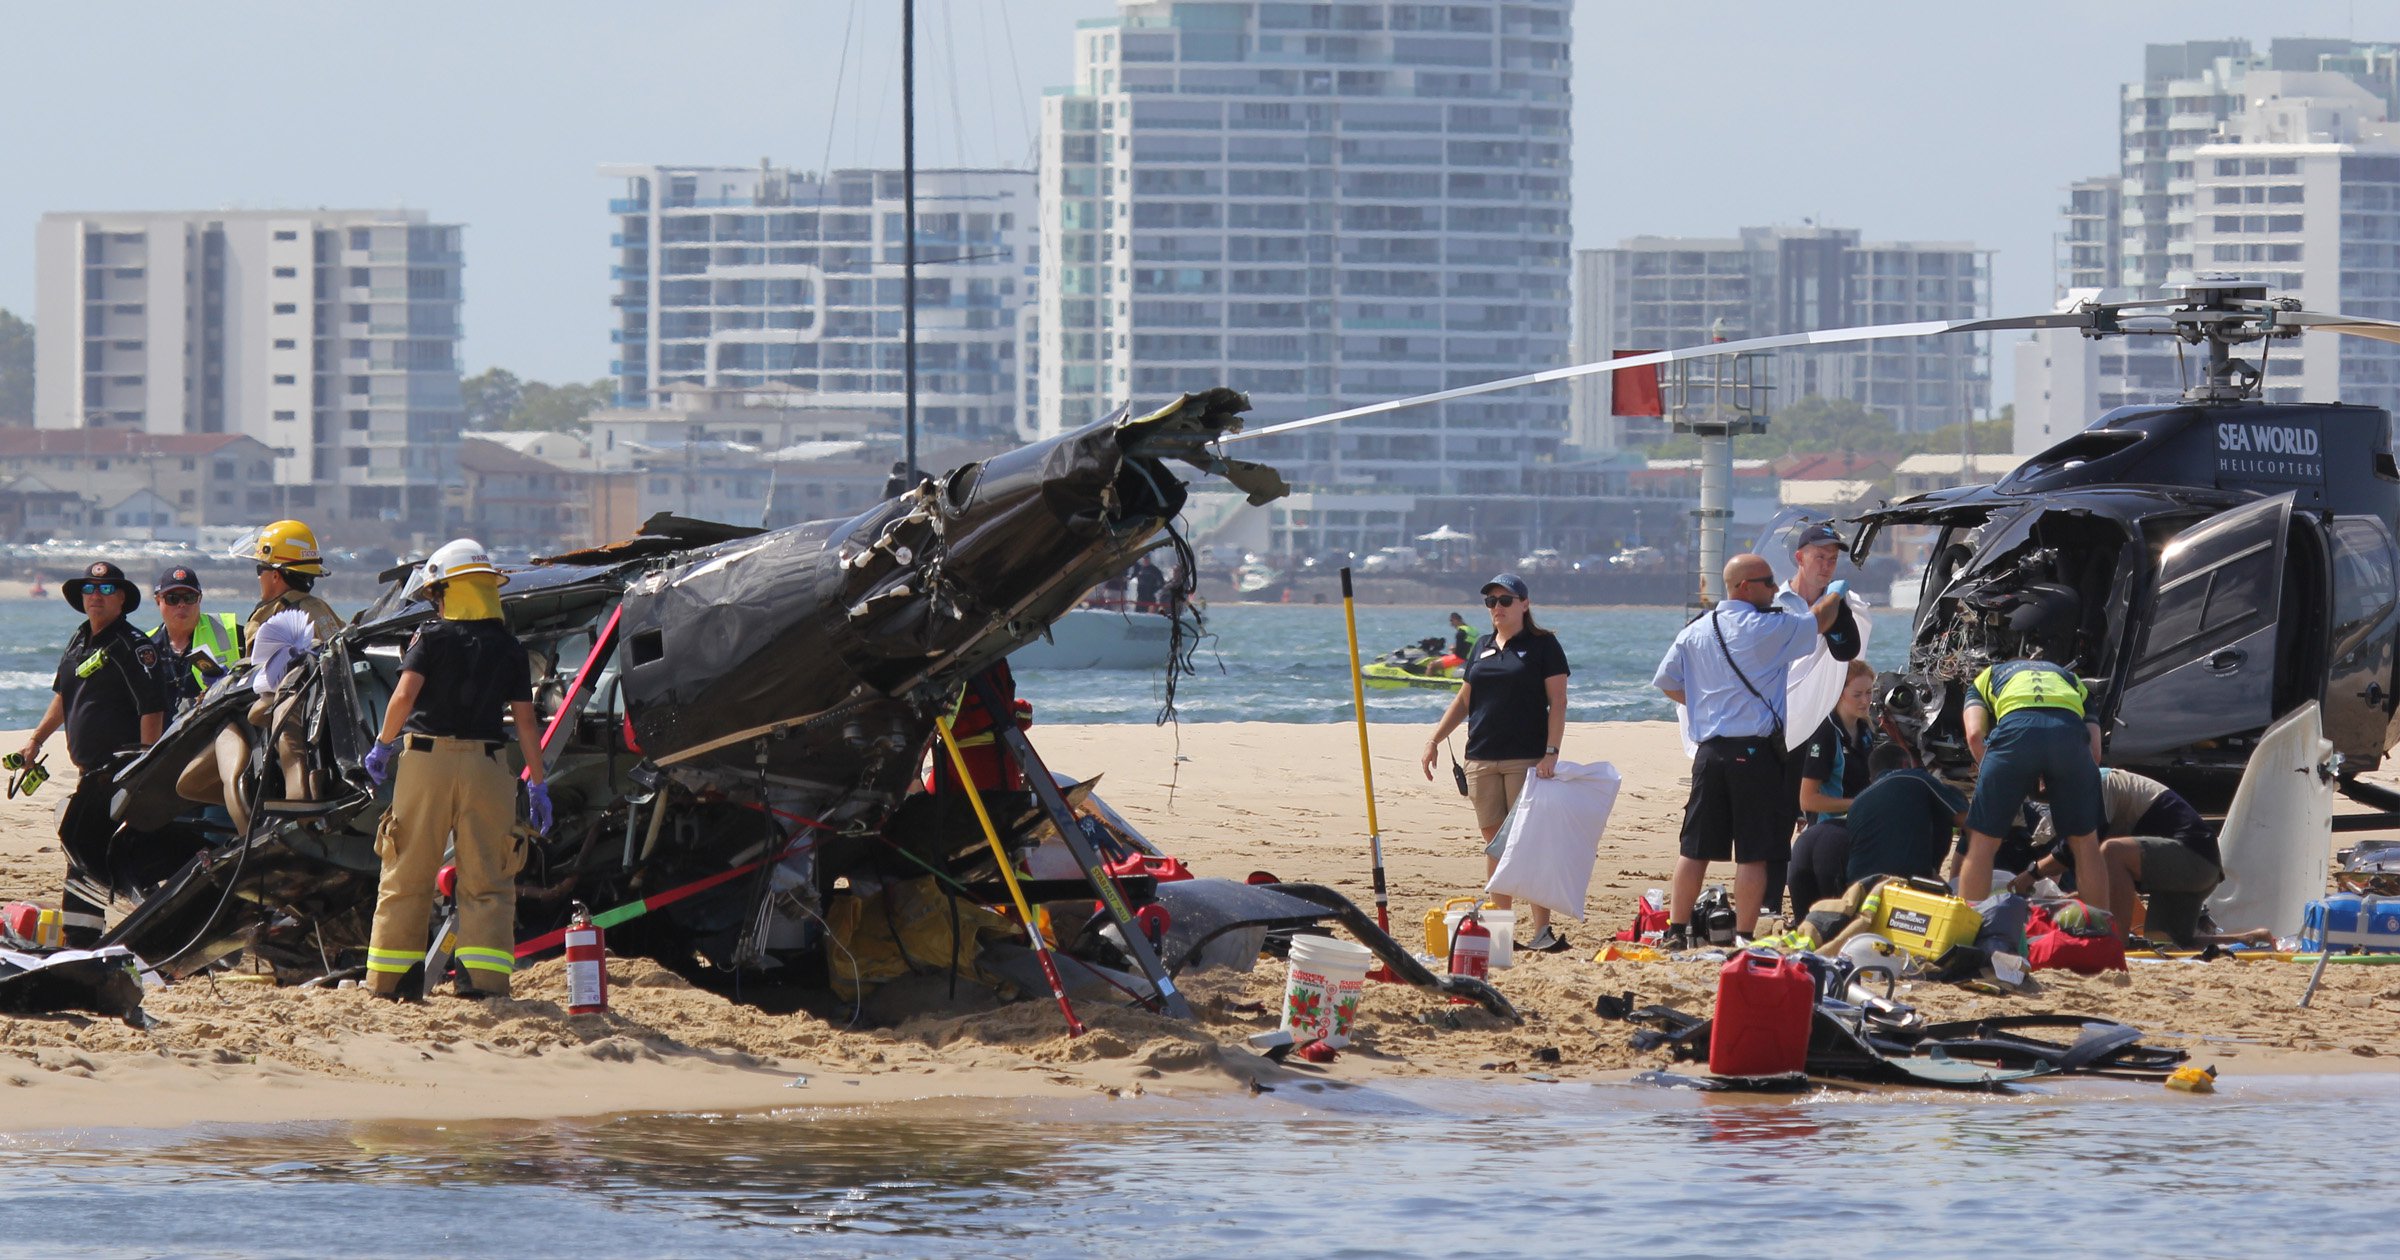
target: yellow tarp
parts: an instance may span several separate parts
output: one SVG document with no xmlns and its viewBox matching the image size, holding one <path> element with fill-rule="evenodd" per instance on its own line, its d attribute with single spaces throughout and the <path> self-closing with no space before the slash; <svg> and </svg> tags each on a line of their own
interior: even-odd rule
<svg viewBox="0 0 2400 1260">
<path fill-rule="evenodd" d="M 997 981 L 980 973 L 974 964 L 983 936 L 1012 937 L 1019 931 L 1008 919 L 981 906 L 942 893 L 931 876 L 891 883 L 865 896 L 839 892 L 829 899 L 824 916 L 835 945 L 828 952 L 828 976 L 835 994 L 846 1000 L 857 1000 L 876 985 L 910 975 L 955 970 L 961 977 L 986 984 Z"/>
</svg>

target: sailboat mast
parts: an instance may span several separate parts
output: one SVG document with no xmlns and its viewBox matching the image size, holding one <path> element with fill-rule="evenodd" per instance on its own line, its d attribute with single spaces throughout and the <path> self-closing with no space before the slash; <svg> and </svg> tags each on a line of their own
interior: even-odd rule
<svg viewBox="0 0 2400 1260">
<path fill-rule="evenodd" d="M 918 482 L 917 277 L 917 232 L 915 148 L 914 23 L 915 0 L 902 0 L 903 112 L 904 289 L 904 386 L 905 482 L 911 488 Z"/>
</svg>

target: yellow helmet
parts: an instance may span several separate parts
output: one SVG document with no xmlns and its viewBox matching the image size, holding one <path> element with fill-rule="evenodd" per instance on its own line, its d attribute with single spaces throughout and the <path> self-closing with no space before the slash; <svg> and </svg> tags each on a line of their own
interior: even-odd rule
<svg viewBox="0 0 2400 1260">
<path fill-rule="evenodd" d="M 293 573 L 310 576 L 322 576 L 325 572 L 314 533 L 306 523 L 296 520 L 286 520 L 273 523 L 246 539 L 236 553 L 239 558 L 249 559 L 260 565 L 271 566 Z"/>
</svg>

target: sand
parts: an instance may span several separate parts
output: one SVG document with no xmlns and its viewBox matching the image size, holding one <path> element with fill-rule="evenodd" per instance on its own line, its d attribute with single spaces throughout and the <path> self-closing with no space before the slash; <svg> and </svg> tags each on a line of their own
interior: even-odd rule
<svg viewBox="0 0 2400 1260">
<path fill-rule="evenodd" d="M 1520 1027 L 1400 986 L 1370 985 L 1357 1044 L 1332 1066 L 1291 1070 L 1264 1063 L 1243 1040 L 1274 1025 L 1283 966 L 1188 976 L 1199 1019 L 1191 1025 L 1089 999 L 1078 1009 L 1092 1031 L 1071 1039 L 1048 999 L 851 1031 L 809 1014 L 771 1014 L 698 989 L 646 959 L 612 960 L 612 1010 L 602 1015 L 567 1015 L 562 964 L 554 959 L 519 975 L 515 1001 L 394 1006 L 353 990 L 277 988 L 255 977 L 184 983 L 149 994 L 150 1031 L 80 1014 L 0 1020 L 0 1131 L 398 1118 L 455 1120 L 889 1103 L 918 1100 L 1060 1098 L 1278 1089 L 1295 1080 L 1602 1078 L 1665 1062 L 1627 1047 L 1628 1027 L 1593 1013 L 1598 995 L 1624 993 L 1702 1013 L 1710 1007 L 1715 968 L 1707 963 L 1592 963 L 1590 950 L 1625 923 L 1641 890 L 1666 883 L 1685 784 L 1672 728 L 1657 723 L 1575 725 L 1567 734 L 1569 758 L 1613 760 L 1627 784 L 1597 865 L 1587 924 L 1567 923 L 1576 950 L 1519 958 L 1494 980 L 1528 1018 Z M 1152 839 L 1203 874 L 1238 878 L 1255 869 L 1331 885 L 1372 907 L 1354 727 L 1231 723 L 1160 729 L 1128 726 L 1036 727 L 1037 743 L 1060 770 L 1105 776 L 1099 791 Z M 1904 985 L 1901 997 L 1936 1016 L 2061 1009 L 2125 1019 L 2231 1073 L 2391 1070 L 2400 1051 L 2400 968 L 2334 966 L 2312 1011 L 2295 1006 L 2307 969 L 2287 962 L 2137 963 L 2130 976 L 2085 979 L 2044 972 L 2039 995 L 2004 999 L 1939 985 Z M 1480 886 L 1483 865 L 1468 809 L 1442 765 L 1429 783 L 1415 764 L 1425 727 L 1376 726 L 1372 748 L 1396 936 L 1421 941 L 1424 910 Z M 57 781 L 32 801 L 0 801 L 0 899 L 54 898 L 61 869 L 50 814 L 68 784 Z"/>
</svg>

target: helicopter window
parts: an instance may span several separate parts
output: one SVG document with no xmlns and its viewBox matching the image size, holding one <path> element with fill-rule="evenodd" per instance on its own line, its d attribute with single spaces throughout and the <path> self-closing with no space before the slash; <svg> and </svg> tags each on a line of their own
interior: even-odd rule
<svg viewBox="0 0 2400 1260">
<path fill-rule="evenodd" d="M 2393 539 L 2380 521 L 2370 518 L 2346 518 L 2335 521 L 2331 529 L 2334 545 L 2334 638 L 2337 642 L 2381 616 L 2392 604 L 2396 591 Z"/>
<path fill-rule="evenodd" d="M 2144 669 L 2158 663 L 2160 657 L 2202 635 L 2212 633 L 2261 612 L 2276 590 L 2275 535 L 2258 529 L 2210 529 L 2203 526 L 2169 544 L 2161 560 L 2160 583 L 2141 654 Z"/>
</svg>

